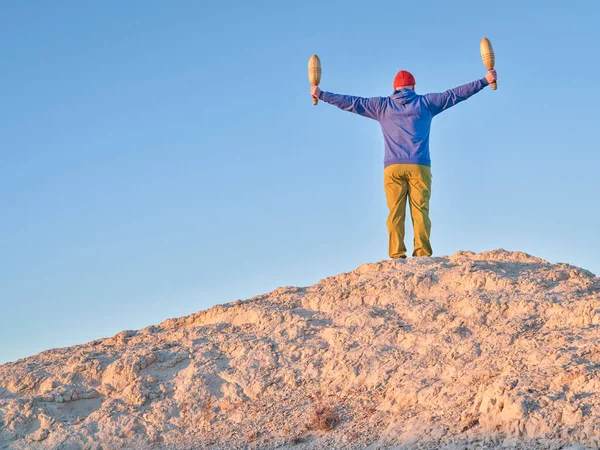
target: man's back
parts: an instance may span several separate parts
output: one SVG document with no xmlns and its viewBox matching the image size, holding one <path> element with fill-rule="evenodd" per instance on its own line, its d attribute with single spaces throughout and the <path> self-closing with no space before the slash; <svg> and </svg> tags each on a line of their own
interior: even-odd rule
<svg viewBox="0 0 600 450">
<path fill-rule="evenodd" d="M 385 146 L 384 167 L 395 163 L 430 165 L 429 138 L 431 123 L 433 116 L 428 106 L 424 96 L 419 95 L 410 89 L 400 89 L 390 96 L 382 99 L 382 109 L 378 120 L 383 133 Z"/>
</svg>

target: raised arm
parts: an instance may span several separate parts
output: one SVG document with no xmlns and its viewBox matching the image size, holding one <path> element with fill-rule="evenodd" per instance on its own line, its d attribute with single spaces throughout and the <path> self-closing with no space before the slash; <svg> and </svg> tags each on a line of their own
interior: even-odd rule
<svg viewBox="0 0 600 450">
<path fill-rule="evenodd" d="M 449 108 L 465 100 L 479 91 L 496 79 L 496 73 L 492 70 L 483 78 L 446 91 L 442 93 L 434 93 L 426 94 L 425 98 L 433 115 L 436 115 Z"/>
<path fill-rule="evenodd" d="M 383 107 L 383 97 L 377 97 L 367 98 L 345 95 L 336 94 L 322 91 L 316 86 L 311 89 L 311 93 L 316 96 L 321 100 L 333 105 L 345 111 L 352 112 L 371 119 L 378 120 L 381 114 Z"/>
</svg>

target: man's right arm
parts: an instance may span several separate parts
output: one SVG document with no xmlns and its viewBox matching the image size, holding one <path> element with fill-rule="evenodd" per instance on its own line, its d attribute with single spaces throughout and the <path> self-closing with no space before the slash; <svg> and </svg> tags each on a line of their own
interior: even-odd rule
<svg viewBox="0 0 600 450">
<path fill-rule="evenodd" d="M 425 98 L 429 104 L 429 108 L 434 116 L 451 107 L 463 101 L 478 92 L 491 83 L 491 81 L 496 79 L 496 71 L 491 71 L 483 78 L 441 93 L 434 93 L 426 94 Z"/>
</svg>

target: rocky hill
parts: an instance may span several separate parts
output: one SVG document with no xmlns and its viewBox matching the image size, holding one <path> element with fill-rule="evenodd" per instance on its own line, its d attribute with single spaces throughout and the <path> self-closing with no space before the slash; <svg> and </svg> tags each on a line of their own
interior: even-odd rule
<svg viewBox="0 0 600 450">
<path fill-rule="evenodd" d="M 600 279 L 586 270 L 566 264 L 552 264 L 523 253 L 497 250 L 483 253 L 460 252 L 450 257 L 420 258 L 364 264 L 353 271 L 324 279 L 311 287 L 284 287 L 264 295 L 223 305 L 136 331 L 127 331 L 75 347 L 56 349 L 0 366 L 0 449 L 201 449 L 284 448 L 288 449 L 429 448 L 494 448 L 499 445 L 526 448 L 599 448 L 600 432 Z"/>
</svg>

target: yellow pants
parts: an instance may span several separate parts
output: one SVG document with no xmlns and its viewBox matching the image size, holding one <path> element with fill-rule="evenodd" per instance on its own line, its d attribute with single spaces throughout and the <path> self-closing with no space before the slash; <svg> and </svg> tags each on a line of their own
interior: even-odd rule
<svg viewBox="0 0 600 450">
<path fill-rule="evenodd" d="M 428 166 L 412 164 L 393 164 L 386 167 L 384 171 L 384 185 L 388 207 L 390 212 L 386 223 L 389 237 L 389 257 L 394 258 L 406 258 L 406 248 L 404 242 L 406 208 L 407 198 L 409 199 L 411 216 L 414 232 L 414 247 L 413 256 L 432 256 L 430 237 L 431 223 L 429 217 L 429 203 L 431 192 L 431 170 Z"/>
</svg>

